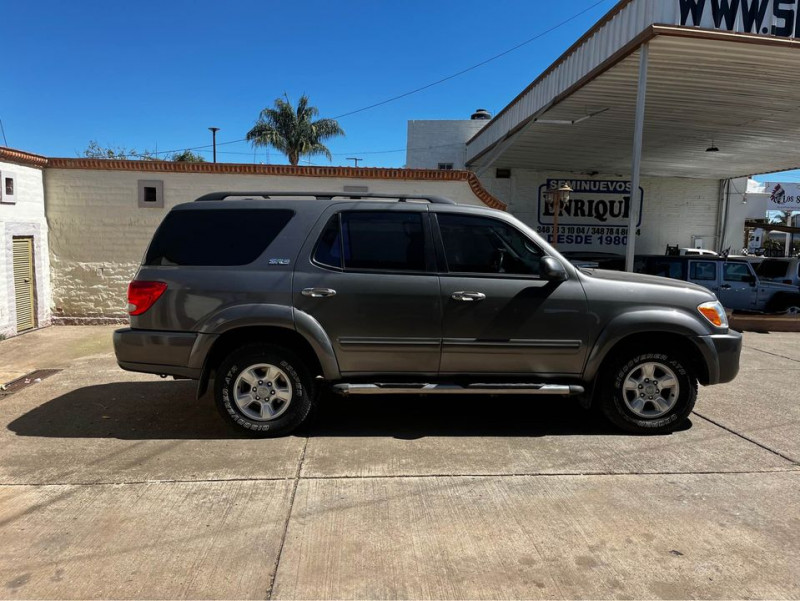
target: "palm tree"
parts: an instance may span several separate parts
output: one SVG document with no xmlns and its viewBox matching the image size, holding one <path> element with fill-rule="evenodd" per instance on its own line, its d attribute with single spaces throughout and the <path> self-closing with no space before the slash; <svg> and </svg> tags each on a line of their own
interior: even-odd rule
<svg viewBox="0 0 800 601">
<path fill-rule="evenodd" d="M 266 108 L 261 111 L 258 121 L 245 138 L 256 146 L 271 146 L 287 155 L 291 165 L 296 166 L 301 156 L 325 155 L 331 161 L 332 156 L 329 150 L 322 142 L 327 139 L 345 134 L 335 119 L 312 119 L 320 114 L 317 108 L 309 105 L 309 98 L 305 95 L 301 96 L 295 109 L 285 94 L 285 99 L 276 98 L 274 108 Z"/>
</svg>

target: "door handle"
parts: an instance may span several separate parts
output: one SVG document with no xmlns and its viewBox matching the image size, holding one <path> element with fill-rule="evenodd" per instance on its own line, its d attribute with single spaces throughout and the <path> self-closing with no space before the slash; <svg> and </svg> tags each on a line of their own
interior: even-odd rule
<svg viewBox="0 0 800 601">
<path fill-rule="evenodd" d="M 478 302 L 486 299 L 486 295 L 480 292 L 476 292 L 458 291 L 460 292 L 455 292 L 450 296 L 454 300 L 465 302 Z"/>
<path fill-rule="evenodd" d="M 723 285 L 721 285 L 720 288 L 722 290 L 729 290 L 733 287 L 731 285 L 725 284 Z"/>
<path fill-rule="evenodd" d="M 324 298 L 331 297 L 336 295 L 336 290 L 331 289 L 327 288 L 307 288 L 302 290 L 302 295 L 305 296 L 315 298 Z"/>
</svg>

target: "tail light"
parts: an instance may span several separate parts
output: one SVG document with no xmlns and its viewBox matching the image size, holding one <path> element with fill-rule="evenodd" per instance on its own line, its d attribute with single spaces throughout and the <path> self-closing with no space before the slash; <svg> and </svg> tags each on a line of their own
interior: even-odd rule
<svg viewBox="0 0 800 601">
<path fill-rule="evenodd" d="M 163 282 L 151 281 L 140 281 L 134 280 L 129 284 L 128 291 L 128 309 L 129 315 L 134 316 L 143 314 L 154 304 L 167 288 L 167 284 Z"/>
</svg>

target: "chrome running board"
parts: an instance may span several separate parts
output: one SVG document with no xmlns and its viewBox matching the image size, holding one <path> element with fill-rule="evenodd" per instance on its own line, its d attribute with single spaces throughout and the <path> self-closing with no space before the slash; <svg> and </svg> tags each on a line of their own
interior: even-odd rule
<svg viewBox="0 0 800 601">
<path fill-rule="evenodd" d="M 406 395 L 418 394 L 431 395 L 449 395 L 453 394 L 482 395 L 578 395 L 584 393 L 584 387 L 576 385 L 553 384 L 509 383 L 477 383 L 464 386 L 452 384 L 400 383 L 347 384 L 347 383 L 333 385 L 332 390 L 337 393 L 344 396 L 355 395 L 387 395 L 391 394 Z"/>
</svg>

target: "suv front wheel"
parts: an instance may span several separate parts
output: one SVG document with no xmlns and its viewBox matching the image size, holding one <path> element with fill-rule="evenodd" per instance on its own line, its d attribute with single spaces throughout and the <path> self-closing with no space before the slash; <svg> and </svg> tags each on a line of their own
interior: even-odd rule
<svg viewBox="0 0 800 601">
<path fill-rule="evenodd" d="M 303 363 L 291 352 L 280 347 L 260 345 L 248 345 L 235 350 L 219 365 L 215 382 L 215 398 L 218 410 L 227 421 L 237 429 L 255 437 L 276 437 L 289 434 L 304 422 L 312 409 L 313 395 L 312 381 Z"/>
<path fill-rule="evenodd" d="M 630 432 L 646 434 L 662 434 L 674 431 L 687 419 L 695 404 L 697 395 L 697 383 L 696 378 L 683 360 L 671 353 L 655 353 L 629 352 L 619 355 L 609 364 L 600 387 L 600 408 L 606 417 L 617 426 Z"/>
</svg>

